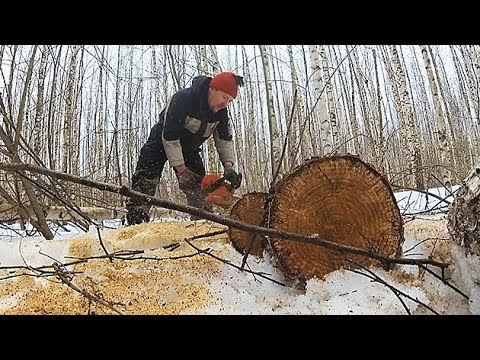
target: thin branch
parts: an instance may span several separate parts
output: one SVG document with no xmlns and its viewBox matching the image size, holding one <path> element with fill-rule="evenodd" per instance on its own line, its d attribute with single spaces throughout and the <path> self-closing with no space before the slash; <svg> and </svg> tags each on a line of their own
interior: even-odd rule
<svg viewBox="0 0 480 360">
<path fill-rule="evenodd" d="M 419 304 L 423 306 L 435 314 L 440 315 L 434 309 L 419 300 L 414 298 L 393 286 L 389 284 L 384 280 L 382 279 L 376 274 L 367 268 L 361 265 L 354 261 L 348 260 L 362 269 L 370 274 L 370 275 L 357 270 L 351 269 L 347 269 L 347 270 L 367 277 L 385 286 L 391 290 L 395 294 L 402 304 L 402 305 L 406 310 L 408 314 L 411 314 L 403 299 L 400 298 L 400 295 Z"/>
<path fill-rule="evenodd" d="M 141 200 L 148 204 L 158 206 L 199 216 L 212 221 L 244 231 L 257 233 L 262 235 L 316 245 L 320 246 L 343 253 L 348 253 L 365 256 L 377 260 L 383 264 L 388 265 L 393 264 L 418 265 L 420 264 L 436 266 L 442 269 L 447 268 L 450 264 L 428 259 L 413 259 L 393 258 L 372 252 L 368 250 L 340 244 L 328 241 L 321 238 L 316 233 L 308 236 L 248 224 L 227 218 L 192 206 L 179 204 L 174 202 L 147 195 L 140 192 L 134 191 L 125 186 L 120 186 L 107 183 L 99 182 L 33 165 L 21 163 L 0 163 L 0 169 L 11 171 L 31 171 L 92 187 L 104 191 L 113 192 L 125 196 Z"/>
<path fill-rule="evenodd" d="M 120 315 L 125 315 L 120 311 L 118 310 L 106 301 L 96 296 L 91 294 L 84 290 L 79 288 L 73 284 L 67 276 L 68 273 L 61 269 L 58 263 L 54 263 L 53 266 L 56 272 L 56 276 L 61 280 L 61 282 L 65 284 L 75 291 L 79 293 L 87 298 L 92 301 L 97 302 L 105 306 L 116 313 Z"/>
</svg>

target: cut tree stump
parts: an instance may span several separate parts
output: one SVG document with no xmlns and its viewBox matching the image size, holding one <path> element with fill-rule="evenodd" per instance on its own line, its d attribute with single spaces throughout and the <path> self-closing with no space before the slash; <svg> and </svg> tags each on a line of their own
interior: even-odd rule
<svg viewBox="0 0 480 360">
<path fill-rule="evenodd" d="M 271 189 L 267 198 L 266 208 L 269 213 L 269 227 L 275 229 L 308 236 L 317 235 L 322 239 L 336 243 L 364 249 L 389 257 L 400 257 L 404 240 L 402 217 L 392 190 L 386 179 L 372 167 L 352 154 L 312 158 L 279 182 Z M 278 267 L 282 270 L 287 277 L 299 280 L 301 284 L 314 277 L 322 278 L 327 274 L 342 267 L 353 268 L 359 266 L 380 265 L 378 261 L 365 256 L 342 253 L 316 245 L 277 238 L 269 238 L 269 246 Z"/>
<path fill-rule="evenodd" d="M 259 192 L 252 192 L 246 194 L 239 200 L 235 203 L 230 212 L 230 218 L 234 220 L 240 221 L 248 224 L 257 226 L 261 225 L 264 213 L 264 208 L 267 196 L 267 193 Z M 261 235 L 229 227 L 228 234 L 235 249 L 243 255 L 247 253 L 246 252 L 251 242 L 252 244 L 249 254 L 262 258 L 265 247 L 265 238 Z"/>
<path fill-rule="evenodd" d="M 480 164 L 477 164 L 470 172 L 464 180 L 462 185 L 458 191 L 449 209 L 447 225 L 448 230 L 453 242 L 465 248 L 466 252 L 480 255 L 480 204 L 479 200 L 480 196 Z"/>
</svg>

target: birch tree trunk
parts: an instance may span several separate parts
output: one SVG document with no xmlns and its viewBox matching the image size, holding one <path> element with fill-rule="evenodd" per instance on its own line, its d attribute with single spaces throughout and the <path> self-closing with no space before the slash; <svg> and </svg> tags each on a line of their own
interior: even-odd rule
<svg viewBox="0 0 480 360">
<path fill-rule="evenodd" d="M 320 143 L 314 146 L 315 155 L 327 155 L 331 153 L 333 149 L 332 138 L 332 133 L 330 123 L 328 119 L 328 115 L 321 74 L 321 66 L 316 45 L 309 45 L 309 50 L 311 62 L 311 67 L 314 90 L 314 103 L 312 111 L 314 114 L 316 109 L 318 109 L 318 115 L 320 123 Z M 315 149 L 319 149 L 319 151 L 315 151 Z"/>
<path fill-rule="evenodd" d="M 44 149 L 43 142 L 44 138 L 42 135 L 45 130 L 45 121 L 44 117 L 45 111 L 44 105 L 45 99 L 44 93 L 45 89 L 45 82 L 47 62 L 47 46 L 43 46 L 41 50 L 41 54 L 38 78 L 37 95 L 37 99 L 35 111 L 35 117 L 33 131 L 33 149 L 36 155 L 37 154 L 42 158 L 44 158 Z"/>
<path fill-rule="evenodd" d="M 437 127 L 437 132 L 441 162 L 440 172 L 442 175 L 444 186 L 451 190 L 452 183 L 450 171 L 448 169 L 448 160 L 449 146 L 446 135 L 446 129 L 444 116 L 439 97 L 438 89 L 432 69 L 426 46 L 422 44 L 421 49 L 422 55 L 425 63 L 425 67 L 432 95 L 435 111 L 435 116 Z"/>
<path fill-rule="evenodd" d="M 55 148 L 54 142 L 57 136 L 53 136 L 55 133 L 55 117 L 56 113 L 57 93 L 57 76 L 58 70 L 60 66 L 60 62 L 62 47 L 60 44 L 56 57 L 54 58 L 52 80 L 49 102 L 48 103 L 47 128 L 47 133 L 51 135 L 47 137 L 48 159 L 48 166 L 52 169 L 56 169 L 56 165 L 55 152 L 59 149 Z"/>
<path fill-rule="evenodd" d="M 452 89 L 446 71 L 444 62 L 439 58 L 437 61 L 430 45 L 428 48 L 433 70 L 436 78 L 441 80 L 438 82 L 439 98 L 444 100 L 443 101 L 445 112 L 445 118 L 446 134 L 450 136 L 448 156 L 449 156 L 449 162 L 453 168 L 457 168 L 457 160 L 452 149 L 452 144 L 456 144 L 457 138 L 457 133 L 459 133 L 457 122 L 453 120 L 452 108 L 455 108 L 456 98 L 458 98 L 445 89 Z M 451 171 L 450 175 L 452 178 L 452 183 L 460 179 L 455 179 Z M 451 68 L 449 68 L 449 72 L 451 72 Z M 447 132 L 449 128 L 451 132 Z"/>
<path fill-rule="evenodd" d="M 72 123 L 74 115 L 74 103 L 75 81 L 77 57 L 79 46 L 73 45 L 70 49 L 71 51 L 69 63 L 67 71 L 68 74 L 66 88 L 66 102 L 65 117 L 63 127 L 63 147 L 64 149 L 62 171 L 69 174 L 72 170 L 72 150 L 75 145 L 72 140 Z"/>
<path fill-rule="evenodd" d="M 14 112 L 12 107 L 14 106 L 12 96 L 12 91 L 14 80 L 13 80 L 15 72 L 16 55 L 17 55 L 18 46 L 14 45 L 12 48 L 12 57 L 8 83 L 7 86 L 6 99 L 5 108 L 7 112 L 9 117 L 12 121 L 12 123 L 6 125 L 9 132 L 13 131 L 14 124 L 13 124 L 13 112 Z"/>
<path fill-rule="evenodd" d="M 354 56 L 355 52 L 351 51 L 346 46 L 346 50 L 350 59 L 349 66 L 350 79 L 352 88 L 351 97 L 351 101 L 350 116 L 355 118 L 351 122 L 353 136 L 356 138 L 357 148 L 358 148 L 357 153 L 364 159 L 366 151 L 371 140 L 365 133 L 366 132 L 358 129 L 363 127 L 361 125 L 361 120 L 356 120 L 361 118 L 365 119 L 366 115 L 364 107 L 366 100 L 364 95 L 363 88 L 359 81 L 356 68 L 357 70 L 359 68 L 358 59 Z M 360 100 L 360 108 L 357 112 L 356 100 L 359 96 Z M 356 86 L 357 90 L 354 90 Z"/>
<path fill-rule="evenodd" d="M 382 97 L 379 79 L 378 63 L 377 58 L 376 50 L 374 48 L 373 50 L 375 81 L 377 91 L 376 96 L 375 112 L 377 121 L 378 135 L 379 156 L 376 162 L 380 173 L 388 180 L 389 178 L 389 172 L 387 172 L 388 166 L 386 152 L 384 126 L 383 120 L 382 107 Z"/>
<path fill-rule="evenodd" d="M 335 108 L 335 104 L 333 96 L 333 91 L 332 82 L 329 70 L 329 65 L 325 51 L 324 45 L 320 45 L 320 49 L 319 54 L 322 66 L 322 73 L 325 84 L 325 91 L 326 95 L 328 116 L 329 128 L 331 129 L 332 147 L 332 152 L 338 144 L 338 128 L 337 117 Z"/>
<path fill-rule="evenodd" d="M 271 162 L 272 178 L 275 182 L 274 175 L 280 172 L 280 162 L 279 164 L 281 150 L 280 137 L 279 130 L 277 124 L 273 102 L 272 93 L 272 84 L 270 78 L 270 69 L 268 55 L 267 50 L 265 45 L 259 45 L 262 61 L 264 73 L 266 96 L 268 116 L 268 120 L 270 135 L 270 150 Z"/>
<path fill-rule="evenodd" d="M 221 170 L 219 159 L 214 143 L 213 136 L 207 140 L 205 144 L 207 149 L 204 149 L 204 153 L 207 154 L 207 169 L 212 173 L 219 173 Z M 210 46 L 210 52 L 205 55 L 207 55 L 206 62 L 207 64 L 211 64 L 211 68 L 205 68 L 203 72 L 208 73 L 210 72 L 214 75 L 218 74 L 221 70 L 218 62 L 217 57 L 215 46 Z M 230 117 L 230 121 L 233 123 L 234 120 L 231 115 L 230 109 L 229 108 Z"/>
<path fill-rule="evenodd" d="M 122 60 L 121 51 L 122 45 L 119 45 L 117 49 L 117 64 L 115 84 L 115 100 L 114 109 L 113 132 L 112 146 L 114 147 L 114 182 L 121 186 L 123 185 L 122 173 L 120 163 L 119 139 L 120 113 L 121 79 L 120 70 L 122 67 Z M 159 99 L 159 90 L 157 72 L 156 74 L 157 69 L 155 61 L 155 46 L 152 47 L 152 64 L 155 81 L 155 98 L 157 109 L 160 108 Z"/>
<path fill-rule="evenodd" d="M 346 150 L 348 153 L 355 154 L 361 157 L 362 150 L 361 150 L 356 110 L 355 99 L 355 92 L 354 87 L 353 72 L 349 70 L 351 81 L 351 88 L 347 80 L 347 75 L 343 76 L 339 76 L 340 84 L 339 88 L 341 89 L 345 112 L 345 116 L 349 119 L 346 123 L 345 137 L 347 138 L 346 146 Z M 334 51 L 336 63 L 340 63 L 340 56 L 338 56 L 336 51 Z"/>
<path fill-rule="evenodd" d="M 394 80 L 398 89 L 400 100 L 400 113 L 403 124 L 399 125 L 405 128 L 404 134 L 406 143 L 403 151 L 409 163 L 407 183 L 411 187 L 422 188 L 420 179 L 419 166 L 419 151 L 418 138 L 416 132 L 412 107 L 411 106 L 410 95 L 407 86 L 405 74 L 401 64 L 399 55 L 395 45 L 391 45 L 389 48 L 393 59 L 394 71 Z"/>
<path fill-rule="evenodd" d="M 244 164 L 244 171 L 245 181 L 249 184 L 250 188 L 263 188 L 264 177 L 261 178 L 257 175 L 265 171 L 261 166 L 265 164 L 261 160 L 265 155 L 265 147 L 261 140 L 263 140 L 263 130 L 259 114 L 255 112 L 255 105 L 256 101 L 255 96 L 256 93 L 254 84 L 259 82 L 249 81 L 245 81 L 244 98 L 246 102 L 246 114 L 245 119 L 246 123 L 244 133 L 245 135 L 243 139 L 239 139 L 242 143 L 242 150 L 240 153 L 244 154 L 244 159 L 250 159 L 249 164 Z M 248 66 L 242 66 L 244 78 L 249 79 L 253 78 Z M 242 45 L 242 56 L 244 64 L 248 64 L 248 57 L 244 47 Z"/>
<path fill-rule="evenodd" d="M 320 141 L 315 139 L 318 132 L 316 130 L 316 125 L 313 120 L 317 117 L 314 114 L 315 108 L 310 109 L 309 104 L 309 96 L 310 92 L 309 90 L 310 78 L 308 62 L 309 52 L 306 51 L 304 46 L 300 46 L 303 63 L 303 71 L 305 79 L 304 88 L 304 92 L 305 114 L 300 127 L 300 137 L 302 141 L 303 150 L 306 158 L 309 158 L 315 155 L 320 155 Z"/>
<path fill-rule="evenodd" d="M 464 102 L 459 104 L 457 114 L 457 121 L 455 122 L 460 130 L 457 134 L 458 137 L 465 137 L 465 143 L 467 144 L 464 149 L 459 145 L 460 141 L 457 138 L 455 142 L 456 146 L 452 149 L 455 153 L 456 157 L 458 159 L 458 165 L 462 167 L 465 172 L 468 173 L 470 169 L 462 165 L 471 164 L 476 162 L 476 151 L 474 151 L 474 146 L 470 142 L 471 137 L 467 135 L 472 133 L 471 128 L 476 121 L 470 101 L 468 93 L 468 87 L 466 78 L 468 77 L 466 62 L 460 47 L 459 53 L 463 56 L 460 59 L 454 46 L 450 46 L 450 50 L 452 55 L 455 72 L 458 79 L 458 84 L 460 92 L 461 98 Z"/>
<path fill-rule="evenodd" d="M 96 165 L 95 163 L 97 169 L 107 169 L 105 165 L 105 144 L 104 140 L 105 132 L 105 119 L 104 98 L 103 79 L 104 75 L 105 49 L 105 44 L 101 50 L 99 68 L 97 98 L 97 102 L 96 113 L 97 111 L 95 138 L 95 151 Z"/>
<path fill-rule="evenodd" d="M 195 52 L 196 58 L 197 73 L 200 74 L 205 74 L 207 67 L 207 54 L 206 45 L 198 45 Z"/>
<path fill-rule="evenodd" d="M 308 147 L 308 141 L 300 135 L 303 133 L 302 128 L 302 118 L 306 116 L 305 106 L 302 97 L 303 92 L 301 90 L 299 86 L 299 81 L 293 56 L 292 45 L 287 45 L 287 51 L 288 55 L 292 81 L 292 94 L 297 94 L 295 101 L 292 105 L 294 109 L 291 131 L 289 135 L 288 148 L 289 158 L 291 159 L 291 163 L 288 167 L 290 171 L 308 157 L 309 152 Z M 300 154 L 296 153 L 300 150 Z"/>
<path fill-rule="evenodd" d="M 478 125 L 480 125 L 480 84 L 479 86 L 480 78 L 480 60 L 477 49 L 474 45 L 468 45 L 468 52 L 471 63 L 472 71 L 473 76 L 469 77 L 469 86 L 472 102 L 473 109 L 475 116 Z"/>
</svg>

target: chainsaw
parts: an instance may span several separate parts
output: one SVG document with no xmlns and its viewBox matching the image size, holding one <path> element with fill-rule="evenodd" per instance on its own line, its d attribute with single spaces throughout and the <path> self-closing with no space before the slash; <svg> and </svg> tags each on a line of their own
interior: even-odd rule
<svg viewBox="0 0 480 360">
<path fill-rule="evenodd" d="M 237 199 L 233 194 L 236 189 L 230 183 L 230 182 L 223 177 L 217 174 L 208 174 L 203 177 L 201 184 L 201 188 L 205 201 L 212 204 L 226 209 L 230 207 L 234 204 Z"/>
</svg>

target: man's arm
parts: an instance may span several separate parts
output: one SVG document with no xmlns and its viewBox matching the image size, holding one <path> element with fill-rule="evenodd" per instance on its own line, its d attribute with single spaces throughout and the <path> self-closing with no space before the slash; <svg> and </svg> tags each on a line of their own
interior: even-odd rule
<svg viewBox="0 0 480 360">
<path fill-rule="evenodd" d="M 185 169 L 184 161 L 180 139 L 183 129 L 184 121 L 187 115 L 187 110 L 189 105 L 188 100 L 184 98 L 181 94 L 177 93 L 172 98 L 166 108 L 164 125 L 162 135 L 162 141 L 167 158 L 171 166 L 176 168 L 179 173 L 183 172 Z"/>
<path fill-rule="evenodd" d="M 220 121 L 213 134 L 214 142 L 216 148 L 219 155 L 221 161 L 224 167 L 232 167 L 235 163 L 234 151 L 233 136 L 230 127 L 230 122 L 227 111 L 228 110 L 224 109 L 224 115 Z"/>
</svg>

